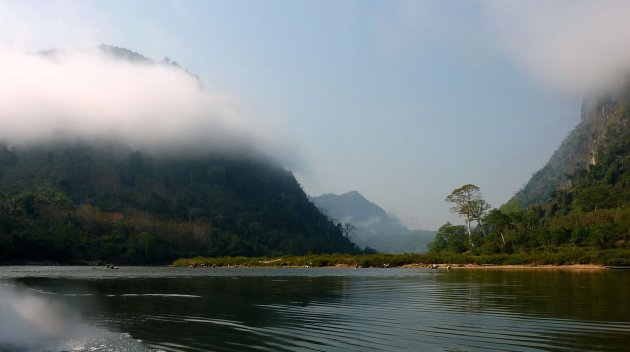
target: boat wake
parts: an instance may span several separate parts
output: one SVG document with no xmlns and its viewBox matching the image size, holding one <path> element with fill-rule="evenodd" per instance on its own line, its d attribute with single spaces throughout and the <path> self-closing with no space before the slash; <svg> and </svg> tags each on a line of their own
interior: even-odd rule
<svg viewBox="0 0 630 352">
<path fill-rule="evenodd" d="M 147 347 L 127 334 L 109 331 L 101 327 L 94 326 L 82 320 L 77 312 L 61 302 L 49 296 L 40 295 L 14 285 L 6 284 L 0 284 L 0 351 L 48 352 L 77 351 L 104 351 L 121 352 L 152 351 Z"/>
</svg>

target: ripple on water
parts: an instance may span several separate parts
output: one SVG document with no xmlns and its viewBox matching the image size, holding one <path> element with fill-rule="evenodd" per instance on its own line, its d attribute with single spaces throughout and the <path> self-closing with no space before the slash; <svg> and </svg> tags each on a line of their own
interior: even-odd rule
<svg viewBox="0 0 630 352">
<path fill-rule="evenodd" d="M 346 291 L 341 299 L 335 302 L 315 301 L 305 306 L 280 304 L 259 306 L 279 313 L 283 318 L 282 328 L 269 328 L 270 334 L 286 339 L 299 334 L 300 340 L 291 340 L 296 347 L 316 350 L 315 346 L 325 346 L 325 350 L 363 350 L 368 351 L 413 350 L 422 346 L 422 350 L 504 351 L 567 350 L 589 350 L 588 346 L 566 339 L 559 345 L 553 346 L 559 337 L 577 334 L 630 334 L 630 326 L 626 323 L 587 322 L 576 320 L 534 317 L 495 308 L 482 310 L 476 308 L 466 309 L 466 302 L 470 295 L 469 288 L 459 287 L 449 290 L 448 298 L 444 296 L 444 285 L 426 285 L 419 287 L 417 283 L 405 282 L 392 286 L 390 281 L 368 283 Z M 614 345 L 608 350 L 616 350 Z"/>
<path fill-rule="evenodd" d="M 111 345 L 112 351 L 142 351 L 150 348 L 168 351 L 490 351 L 617 351 L 630 344 L 630 313 L 625 298 L 630 287 L 626 276 L 614 276 L 607 287 L 605 281 L 589 282 L 600 277 L 566 277 L 557 273 L 487 273 L 441 272 L 425 270 L 300 270 L 195 270 L 188 269 L 169 271 L 165 277 L 149 278 L 139 270 L 124 268 L 110 275 L 128 275 L 127 279 L 95 280 L 84 272 L 66 282 L 65 294 L 93 292 L 85 301 L 93 300 L 105 311 L 95 315 L 99 325 L 115 331 L 128 331 L 145 342 L 136 341 L 128 335 L 114 335 L 108 343 L 77 345 L 79 351 L 98 350 Z M 615 302 L 614 312 L 597 297 L 584 296 L 590 286 L 607 290 L 606 298 Z M 66 299 L 45 285 L 37 295 Z M 75 282 L 82 282 L 90 289 L 74 290 Z"/>
</svg>

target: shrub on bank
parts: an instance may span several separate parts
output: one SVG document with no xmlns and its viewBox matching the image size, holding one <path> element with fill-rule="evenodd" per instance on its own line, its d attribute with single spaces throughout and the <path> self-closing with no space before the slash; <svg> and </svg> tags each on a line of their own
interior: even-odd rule
<svg viewBox="0 0 630 352">
<path fill-rule="evenodd" d="M 409 264 L 465 264 L 488 265 L 559 265 L 582 264 L 594 264 L 620 266 L 630 266 L 630 249 L 587 250 L 576 248 L 561 248 L 556 251 L 522 252 L 510 254 L 505 253 L 476 255 L 471 253 L 433 253 L 413 254 L 409 253 L 397 254 L 363 254 L 359 255 L 339 254 L 330 254 L 278 257 L 199 257 L 179 259 L 173 262 L 174 266 L 206 265 L 211 266 L 250 266 L 271 267 L 294 266 L 330 267 L 335 265 L 369 267 L 384 267 L 386 264 L 391 267 L 398 267 Z"/>
</svg>

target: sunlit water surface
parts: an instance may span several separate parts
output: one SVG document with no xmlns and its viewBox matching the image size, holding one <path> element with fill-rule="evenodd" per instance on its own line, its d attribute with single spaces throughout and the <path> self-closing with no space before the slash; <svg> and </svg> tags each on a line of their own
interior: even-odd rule
<svg viewBox="0 0 630 352">
<path fill-rule="evenodd" d="M 517 271 L 483 270 L 377 269 L 294 269 L 129 267 L 116 270 L 87 267 L 0 267 L 0 351 L 357 351 L 613 351 L 630 350 L 630 270 L 571 271 L 567 270 L 523 270 Z"/>
</svg>

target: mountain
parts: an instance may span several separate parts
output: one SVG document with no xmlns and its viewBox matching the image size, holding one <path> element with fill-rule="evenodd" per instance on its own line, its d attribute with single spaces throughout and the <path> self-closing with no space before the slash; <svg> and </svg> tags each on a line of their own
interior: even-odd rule
<svg viewBox="0 0 630 352">
<path fill-rule="evenodd" d="M 27 148 L 10 148 L 0 145 L 0 261 L 56 261 L 60 262 L 98 260 L 129 263 L 154 263 L 167 262 L 178 257 L 240 255 L 251 256 L 332 252 L 357 252 L 356 247 L 309 200 L 291 173 L 272 161 L 254 153 L 247 155 L 156 156 L 127 149 L 118 145 L 95 146 L 88 143 L 56 143 Z"/>
<path fill-rule="evenodd" d="M 361 247 L 369 247 L 380 252 L 389 253 L 416 252 L 423 252 L 427 250 L 427 244 L 433 240 L 435 232 L 423 230 L 411 230 L 402 225 L 398 219 L 388 213 L 377 205 L 369 201 L 357 191 L 352 191 L 341 195 L 327 194 L 311 198 L 317 207 L 330 217 L 345 224 L 349 224 L 357 228 L 349 234 L 351 239 Z"/>
<path fill-rule="evenodd" d="M 587 120 L 586 128 L 588 153 L 585 155 L 578 150 L 576 154 L 589 159 L 581 165 L 566 179 L 564 184 L 553 192 L 550 198 L 544 205 L 550 213 L 564 214 L 580 212 L 586 214 L 607 209 L 615 209 L 622 213 L 626 212 L 630 203 L 630 135 L 630 83 L 621 89 L 615 92 L 599 98 L 586 112 Z M 610 222 L 615 223 L 620 223 L 621 217 L 617 216 Z M 628 233 L 626 229 L 626 238 Z"/>
<path fill-rule="evenodd" d="M 516 193 L 510 202 L 517 202 L 524 206 L 549 201 L 555 191 L 572 187 L 572 178 L 577 173 L 598 165 L 613 144 L 627 144 L 628 116 L 630 112 L 630 85 L 626 85 L 615 91 L 597 98 L 591 98 L 585 99 L 582 105 L 581 121 L 568 135 L 543 168 L 535 173 L 524 187 Z M 627 156 L 627 150 L 618 150 L 617 152 L 622 159 Z"/>
<path fill-rule="evenodd" d="M 479 226 L 469 240 L 464 226 L 445 224 L 438 230 L 435 241 L 430 245 L 431 251 L 439 253 L 506 254 L 522 253 L 525 257 L 534 253 L 543 253 L 536 261 L 542 264 L 593 263 L 616 266 L 630 266 L 630 80 L 626 85 L 599 97 L 584 100 L 582 112 L 582 120 L 563 142 L 544 168 L 537 172 L 523 189 L 518 192 L 513 199 L 498 209 L 491 210 L 483 220 L 483 226 Z"/>
<path fill-rule="evenodd" d="M 574 262 L 597 262 L 612 265 L 630 265 L 627 254 L 630 242 L 630 82 L 614 91 L 584 102 L 581 122 L 568 136 L 546 166 L 535 174 L 526 186 L 509 202 L 498 209 L 492 210 L 484 220 L 485 234 L 475 234 L 475 247 L 470 249 L 465 246 L 452 246 L 464 250 L 470 250 L 481 254 L 544 251 L 563 254 L 555 263 Z M 460 244 L 466 230 L 447 224 L 437 232 L 442 233 L 430 247 L 435 251 L 445 250 L 459 238 Z M 589 250 L 596 254 L 584 255 Z"/>
<path fill-rule="evenodd" d="M 248 132 L 231 125 L 232 113 L 222 114 L 223 104 L 214 105 L 197 78 L 167 58 L 156 62 L 130 50 L 111 46 L 73 51 L 50 50 L 38 53 L 34 64 L 41 64 L 41 57 L 49 61 L 44 65 L 55 79 L 46 90 L 25 89 L 14 109 L 2 110 L 2 139 L 0 143 L 0 263 L 49 261 L 64 263 L 98 261 L 134 264 L 168 263 L 179 257 L 206 256 L 255 256 L 318 253 L 358 253 L 358 248 L 310 202 L 291 172 L 258 150 Z M 23 123 L 22 128 L 10 129 L 17 121 Z M 121 89 L 137 82 L 129 92 Z M 63 90 L 74 83 L 79 89 Z M 92 79 L 93 72 L 100 73 L 99 79 Z M 115 75 L 111 80 L 102 73 Z"/>
</svg>

